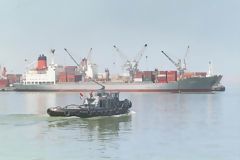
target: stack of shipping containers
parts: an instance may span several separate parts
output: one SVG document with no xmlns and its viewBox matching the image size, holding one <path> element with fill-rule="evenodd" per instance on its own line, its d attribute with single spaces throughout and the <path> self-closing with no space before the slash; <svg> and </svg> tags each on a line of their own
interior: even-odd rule
<svg viewBox="0 0 240 160">
<path fill-rule="evenodd" d="M 145 82 L 154 80 L 153 79 L 153 74 L 152 73 L 154 72 L 150 71 L 143 71 L 143 81 Z"/>
<path fill-rule="evenodd" d="M 76 71 L 77 67 L 75 66 L 66 66 L 65 65 L 64 70 L 65 71 L 59 72 L 58 78 L 58 82 L 78 82 L 82 80 L 82 75 L 78 74 L 77 73 Z"/>
<path fill-rule="evenodd" d="M 9 84 L 20 83 L 22 76 L 21 74 L 7 74 L 7 79 L 9 83 Z"/>
<path fill-rule="evenodd" d="M 157 75 L 156 82 L 159 83 L 167 83 L 167 71 L 159 71 L 159 74 Z"/>
<path fill-rule="evenodd" d="M 135 73 L 134 78 L 134 82 L 142 82 L 143 80 L 143 72 L 141 71 L 139 71 Z"/>
<path fill-rule="evenodd" d="M 177 81 L 177 71 L 167 71 L 167 80 L 168 84 L 169 82 L 173 82 Z"/>
</svg>

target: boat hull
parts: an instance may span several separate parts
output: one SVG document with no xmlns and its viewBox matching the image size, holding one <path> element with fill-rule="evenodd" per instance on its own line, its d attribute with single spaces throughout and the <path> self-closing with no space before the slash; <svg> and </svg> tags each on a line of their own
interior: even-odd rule
<svg viewBox="0 0 240 160">
<path fill-rule="evenodd" d="M 126 103 L 128 104 L 121 106 L 123 107 L 118 107 L 112 108 L 114 107 L 106 108 L 87 108 L 69 109 L 58 107 L 49 108 L 48 107 L 47 112 L 50 116 L 57 117 L 67 117 L 74 116 L 82 118 L 87 118 L 103 116 L 107 116 L 120 115 L 129 113 L 129 108 L 131 108 L 132 103 Z"/>
<path fill-rule="evenodd" d="M 217 76 L 205 77 L 195 77 L 189 78 L 167 83 L 154 83 L 150 82 L 132 83 L 122 83 L 106 82 L 102 84 L 105 86 L 106 91 L 132 92 L 211 92 L 212 88 L 215 84 L 219 83 L 222 77 L 221 75 L 219 76 L 215 75 Z M 69 92 L 86 92 L 95 91 L 100 88 L 99 86 L 92 82 L 80 82 L 78 83 L 68 83 L 46 84 L 14 84 L 14 87 L 16 91 L 52 91 L 56 92 L 59 91 L 64 92 L 62 91 Z"/>
</svg>

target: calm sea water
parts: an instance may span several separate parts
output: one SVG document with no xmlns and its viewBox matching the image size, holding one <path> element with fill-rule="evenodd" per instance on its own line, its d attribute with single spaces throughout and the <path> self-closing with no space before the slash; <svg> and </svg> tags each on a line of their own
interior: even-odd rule
<svg viewBox="0 0 240 160">
<path fill-rule="evenodd" d="M 58 118 L 50 117 L 45 113 L 48 107 L 59 105 L 66 105 L 72 103 L 80 103 L 79 93 L 44 93 L 0 92 L 0 160 L 66 160 L 78 159 L 91 160 L 95 159 L 126 160 L 124 159 L 139 160 L 184 160 L 188 159 L 201 160 L 240 160 L 240 93 L 236 90 L 229 89 L 225 92 L 213 94 L 181 94 L 159 93 L 121 93 L 121 99 L 128 98 L 133 102 L 133 107 L 130 114 L 121 116 L 100 118 L 83 119 L 74 117 L 72 118 Z"/>
</svg>

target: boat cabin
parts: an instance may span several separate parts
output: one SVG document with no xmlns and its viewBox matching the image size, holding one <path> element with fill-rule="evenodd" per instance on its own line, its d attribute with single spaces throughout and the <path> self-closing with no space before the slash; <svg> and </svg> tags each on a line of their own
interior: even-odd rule
<svg viewBox="0 0 240 160">
<path fill-rule="evenodd" d="M 91 92 L 90 94 L 90 97 L 85 99 L 83 103 L 86 107 L 94 107 L 107 108 L 113 106 L 114 106 L 114 104 L 119 102 L 119 92 L 98 92 L 94 95 L 96 96 L 91 96 Z"/>
</svg>

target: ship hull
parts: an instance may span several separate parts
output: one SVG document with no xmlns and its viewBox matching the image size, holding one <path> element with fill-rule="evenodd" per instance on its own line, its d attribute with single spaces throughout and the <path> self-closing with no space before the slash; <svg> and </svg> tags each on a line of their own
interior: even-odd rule
<svg viewBox="0 0 240 160">
<path fill-rule="evenodd" d="M 208 92 L 212 91 L 212 87 L 221 80 L 222 76 L 212 76 L 210 77 L 195 77 L 189 78 L 167 83 L 154 83 L 150 82 L 132 83 L 120 83 L 108 82 L 102 83 L 107 91 L 131 92 Z M 46 84 L 37 84 L 39 85 L 33 84 L 14 84 L 15 90 L 18 91 L 43 91 L 66 92 L 84 92 L 95 91 L 101 87 L 92 82 L 80 82 L 78 83 L 68 83 Z"/>
</svg>

